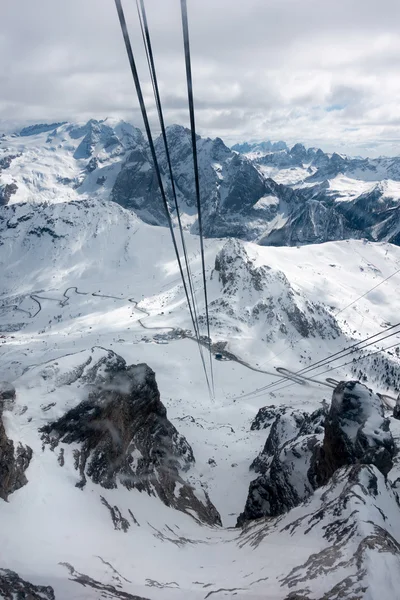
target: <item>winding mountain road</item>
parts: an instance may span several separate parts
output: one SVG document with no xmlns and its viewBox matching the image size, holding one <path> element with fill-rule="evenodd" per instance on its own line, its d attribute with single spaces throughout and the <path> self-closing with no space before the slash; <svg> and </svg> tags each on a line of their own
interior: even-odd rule
<svg viewBox="0 0 400 600">
<path fill-rule="evenodd" d="M 63 293 L 61 299 L 53 298 L 33 293 L 28 297 L 38 305 L 38 310 L 34 313 L 20 308 L 17 304 L 0 307 L 0 309 L 9 309 L 18 310 L 27 314 L 30 318 L 34 318 L 41 312 L 42 308 L 41 300 L 53 301 L 58 302 L 60 307 L 65 307 L 69 302 L 72 296 L 67 293 L 71 290 L 76 294 L 117 300 L 120 301 L 127 301 L 133 304 L 134 309 L 140 312 L 146 317 L 151 317 L 151 314 L 146 310 L 138 306 L 139 302 L 133 298 L 120 297 L 98 292 L 83 292 L 78 290 L 77 286 L 69 286 Z M 220 354 L 227 360 L 239 363 L 247 369 L 275 377 L 284 377 L 288 380 L 303 385 L 314 383 L 333 388 L 337 383 L 333 378 L 327 378 L 325 382 L 306 377 L 292 372 L 288 369 L 279 366 L 275 371 L 268 371 L 253 366 L 244 360 L 232 353 L 223 349 L 220 349 L 218 345 L 212 343 L 212 351 Z M 184 330 L 170 326 L 149 326 L 144 324 L 142 319 L 136 320 L 144 330 L 167 331 L 176 332 L 177 336 L 182 337 L 197 343 L 197 338 Z M 200 343 L 208 349 L 209 345 L 207 339 L 199 339 Z"/>
</svg>

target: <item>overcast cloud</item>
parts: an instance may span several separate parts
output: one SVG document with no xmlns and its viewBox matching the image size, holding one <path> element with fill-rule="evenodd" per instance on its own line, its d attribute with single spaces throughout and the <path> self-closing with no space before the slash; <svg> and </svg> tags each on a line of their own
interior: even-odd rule
<svg viewBox="0 0 400 600">
<path fill-rule="evenodd" d="M 282 139 L 291 144 L 299 141 L 331 150 L 363 155 L 400 154 L 400 1 L 393 0 L 188 0 L 197 124 L 199 133 L 223 138 L 226 144 L 244 140 Z M 63 120 L 84 120 L 116 115 L 142 127 L 131 77 L 113 0 L 2 0 L 0 28 L 0 124 L 4 129 L 24 123 Z M 146 0 L 166 122 L 188 124 L 179 0 Z M 154 108 L 138 25 L 134 0 L 125 0 L 124 6 L 150 112 L 154 118 Z"/>
</svg>

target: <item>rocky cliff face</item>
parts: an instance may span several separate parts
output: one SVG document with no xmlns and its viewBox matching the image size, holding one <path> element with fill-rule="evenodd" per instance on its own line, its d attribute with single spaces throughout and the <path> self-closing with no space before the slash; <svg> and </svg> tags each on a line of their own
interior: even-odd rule
<svg viewBox="0 0 400 600">
<path fill-rule="evenodd" d="M 87 398 L 68 411 L 60 419 L 50 422 L 42 428 L 43 441 L 54 450 L 60 446 L 60 451 L 68 444 L 78 445 L 74 450 L 74 463 L 80 478 L 76 485 L 83 488 L 89 477 L 93 482 L 110 489 L 121 485 L 157 496 L 166 504 L 184 512 L 193 511 L 201 521 L 211 524 L 220 524 L 220 517 L 207 495 L 198 489 L 198 494 L 185 480 L 184 475 L 195 461 L 191 446 L 168 420 L 166 410 L 160 399 L 154 373 L 146 364 L 127 366 L 122 358 L 111 352 L 93 365 L 84 365 L 84 373 L 74 370 L 75 376 L 90 384 Z M 64 463 L 63 450 L 59 457 Z"/>
<path fill-rule="evenodd" d="M 284 407 L 275 411 L 275 417 L 270 428 L 268 437 L 263 450 L 251 465 L 251 469 L 260 474 L 256 479 L 251 482 L 244 511 L 238 518 L 238 525 L 242 525 L 246 520 L 259 518 L 263 516 L 277 516 L 288 511 L 310 496 L 316 488 L 316 477 L 313 460 L 316 449 L 321 445 L 324 431 L 323 426 L 326 414 L 323 409 L 316 411 L 310 415 L 306 413 L 294 410 L 289 410 Z M 258 415 L 255 420 L 256 428 L 259 424 L 262 416 Z"/>
<path fill-rule="evenodd" d="M 229 239 L 215 258 L 215 273 L 218 277 L 221 287 L 221 295 L 211 303 L 209 310 L 213 325 L 217 329 L 221 324 L 223 328 L 245 325 L 262 325 L 262 339 L 269 343 L 283 335 L 299 334 L 304 337 L 336 338 L 340 333 L 336 320 L 330 315 L 322 304 L 310 301 L 292 288 L 284 273 L 266 266 L 255 266 L 247 252 L 245 246 L 236 240 Z"/>
<path fill-rule="evenodd" d="M 144 146 L 139 146 L 130 152 L 117 177 L 111 192 L 111 199 L 124 207 L 135 211 L 138 216 L 147 223 L 155 225 L 167 225 L 167 220 L 157 180 L 152 165 L 151 161 Z"/>
<path fill-rule="evenodd" d="M 0 382 L 0 499 L 7 501 L 12 493 L 19 489 L 28 483 L 25 472 L 28 467 L 32 457 L 32 451 L 29 446 L 25 446 L 20 443 L 16 445 L 13 440 L 9 439 L 4 426 L 3 417 L 4 410 L 12 408 L 12 405 L 15 398 L 15 391 L 14 387 L 6 382 Z"/>
<path fill-rule="evenodd" d="M 12 195 L 16 193 L 18 186 L 13 181 L 12 183 L 8 183 L 2 186 L 0 186 L 0 206 L 4 206 L 8 204 Z"/>
<path fill-rule="evenodd" d="M 43 586 L 35 585 L 23 579 L 16 573 L 7 569 L 0 569 L 0 595 L 3 600 L 55 600 L 55 596 L 53 588 L 50 586 Z"/>
<path fill-rule="evenodd" d="M 389 428 L 389 419 L 385 418 L 383 406 L 379 397 L 363 385 L 354 381 L 340 383 L 334 391 L 331 406 L 325 424 L 325 434 L 323 444 L 316 453 L 315 460 L 316 481 L 319 486 L 326 483 L 337 469 L 343 466 L 358 463 L 375 465 L 386 477 L 393 465 L 393 458 L 396 451 L 393 438 Z"/>
<path fill-rule="evenodd" d="M 321 408 L 310 415 L 284 407 L 279 408 L 269 407 L 260 410 L 252 425 L 253 429 L 269 429 L 269 433 L 263 450 L 250 466 L 259 476 L 251 482 L 245 508 L 238 520 L 239 526 L 247 520 L 267 516 L 276 516 L 286 512 L 306 499 L 318 488 L 328 483 L 339 468 L 355 464 L 374 465 L 385 477 L 392 467 L 396 449 L 389 427 L 389 420 L 385 418 L 382 404 L 378 396 L 358 382 L 340 382 L 334 391 L 330 409 Z"/>
<path fill-rule="evenodd" d="M 307 600 L 312 597 L 318 597 L 325 600 L 338 600 L 343 598 L 360 599 L 371 597 L 379 598 L 379 591 L 385 589 L 385 583 L 381 573 L 386 571 L 386 567 L 397 569 L 400 564 L 400 546 L 398 539 L 397 526 L 393 529 L 398 509 L 396 498 L 389 484 L 378 470 L 371 465 L 356 465 L 336 471 L 328 485 L 321 490 L 321 496 L 318 500 L 319 506 L 310 501 L 305 514 L 284 525 L 282 529 L 290 534 L 294 543 L 302 544 L 308 539 L 320 534 L 323 547 L 310 555 L 308 559 L 291 570 L 281 581 L 281 586 L 288 590 L 285 600 Z M 369 520 L 365 522 L 364 517 L 366 509 L 369 513 Z M 315 594 L 318 587 L 325 591 Z"/>
</svg>

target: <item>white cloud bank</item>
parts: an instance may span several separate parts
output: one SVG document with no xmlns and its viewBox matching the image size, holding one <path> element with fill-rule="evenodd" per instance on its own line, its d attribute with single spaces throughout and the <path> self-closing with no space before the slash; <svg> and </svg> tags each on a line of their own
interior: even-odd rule
<svg viewBox="0 0 400 600">
<path fill-rule="evenodd" d="M 282 139 L 290 143 L 299 141 L 325 149 L 363 155 L 400 154 L 400 3 L 394 0 L 188 0 L 196 107 L 197 126 L 200 133 L 223 138 L 228 143 L 244 140 Z M 0 24 L 0 121 L 4 128 L 19 123 L 60 120 L 84 120 L 92 117 L 119 116 L 142 126 L 113 0 L 3 0 Z M 147 0 L 146 4 L 167 122 L 188 123 L 179 0 Z M 152 115 L 154 110 L 134 2 L 125 0 L 125 7 L 140 71 Z"/>
</svg>

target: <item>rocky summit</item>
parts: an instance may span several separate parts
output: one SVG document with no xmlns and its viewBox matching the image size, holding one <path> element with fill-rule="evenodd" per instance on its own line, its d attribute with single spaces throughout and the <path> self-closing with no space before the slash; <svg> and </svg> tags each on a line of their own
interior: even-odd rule
<svg viewBox="0 0 400 600">
<path fill-rule="evenodd" d="M 356 381 L 340 382 L 334 390 L 329 410 L 325 407 L 309 414 L 283 407 L 279 409 L 267 407 L 260 410 L 253 422 L 252 429 L 268 429 L 269 433 L 263 450 L 253 462 L 250 468 L 260 475 L 251 482 L 244 512 L 239 517 L 238 526 L 247 520 L 267 516 L 276 516 L 286 512 L 310 496 L 317 488 L 327 484 L 338 469 L 354 464 L 374 465 L 386 477 L 393 466 L 393 459 L 397 451 L 380 398 L 365 386 Z"/>
<path fill-rule="evenodd" d="M 398 158 L 362 159 L 324 153 L 321 149 L 307 148 L 299 142 L 290 148 L 283 142 L 252 144 L 238 144 L 230 148 L 219 138 L 213 139 L 197 136 L 204 234 L 209 237 L 234 237 L 269 246 L 313 244 L 336 240 L 363 238 L 400 244 L 398 228 L 400 189 L 400 162 Z M 99 198 L 113 201 L 134 212 L 148 224 L 166 226 L 167 221 L 147 143 L 140 130 L 128 123 L 111 119 L 99 120 L 92 119 L 83 124 L 67 123 L 38 124 L 24 128 L 16 135 L 4 135 L 0 140 L 0 206 L 25 201 L 45 201 L 58 198 L 76 199 Z M 198 232 L 190 131 L 182 126 L 174 125 L 167 129 L 175 187 L 184 225 L 194 233 Z M 177 221 L 163 140 L 159 136 L 155 145 L 173 217 Z M 33 174 L 27 177 L 26 171 L 34 157 L 35 167 Z M 51 166 L 56 154 L 60 159 Z"/>
<path fill-rule="evenodd" d="M 64 444 L 72 444 L 74 464 L 80 478 L 75 485 L 83 489 L 89 476 L 94 483 L 108 489 L 116 488 L 119 483 L 129 490 L 134 489 L 158 496 L 166 505 L 187 512 L 194 512 L 200 520 L 210 524 L 221 524 L 220 516 L 205 492 L 200 500 L 200 490 L 196 495 L 185 480 L 184 475 L 195 461 L 192 448 L 167 418 L 167 411 L 161 401 L 154 373 L 146 364 L 127 366 L 124 360 L 111 352 L 100 360 L 102 375 L 97 364 L 93 372 L 93 365 L 82 380 L 92 379 L 87 398 L 57 420 L 49 422 L 41 429 L 43 442 L 59 452 L 59 463 L 64 466 Z"/>
<path fill-rule="evenodd" d="M 340 382 L 333 394 L 332 403 L 325 424 L 325 432 L 323 444 L 317 453 L 315 466 L 317 481 L 321 484 L 326 483 L 336 470 L 342 466 L 356 463 L 367 464 L 373 464 L 386 476 L 393 466 L 393 458 L 396 452 L 394 441 L 389 426 L 389 419 L 385 417 L 382 402 L 378 396 L 357 381 Z"/>
<path fill-rule="evenodd" d="M 0 591 L 1 597 L 5 600 L 23 599 L 30 600 L 55 600 L 54 589 L 50 586 L 40 586 L 34 585 L 18 576 L 18 574 L 8 569 L 0 569 Z"/>
</svg>

